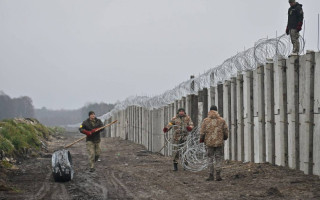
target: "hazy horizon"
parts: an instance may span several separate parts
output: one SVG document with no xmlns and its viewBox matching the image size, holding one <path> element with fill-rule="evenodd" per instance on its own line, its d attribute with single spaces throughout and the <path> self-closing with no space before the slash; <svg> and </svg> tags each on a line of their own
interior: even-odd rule
<svg viewBox="0 0 320 200">
<path fill-rule="evenodd" d="M 36 109 L 44 107 L 55 110 L 64 109 L 70 110 L 79 108 L 88 103 L 98 103 L 103 102 L 113 104 L 130 96 L 139 95 L 146 95 L 151 96 L 160 94 L 186 80 L 192 75 L 196 76 L 211 68 L 219 65 L 226 59 L 245 49 L 253 47 L 255 42 L 262 38 L 272 38 L 283 34 L 285 30 L 287 21 L 288 0 L 257 1 L 253 0 L 232 2 L 205 0 L 194 1 L 190 0 L 97 0 L 93 1 L 83 0 L 59 0 L 51 1 L 31 0 L 27 1 L 17 0 L 0 0 L 0 64 L 0 89 L 12 98 L 23 96 L 30 96 Z M 299 1 L 303 6 L 305 17 L 305 29 L 301 33 L 306 38 L 306 45 L 305 50 L 317 50 L 318 24 L 318 13 L 320 13 L 320 0 L 315 0 Z"/>
</svg>

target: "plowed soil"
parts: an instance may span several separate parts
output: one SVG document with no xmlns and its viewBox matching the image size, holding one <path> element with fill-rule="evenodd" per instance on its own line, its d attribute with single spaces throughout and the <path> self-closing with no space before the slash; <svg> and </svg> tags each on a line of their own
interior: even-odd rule
<svg viewBox="0 0 320 200">
<path fill-rule="evenodd" d="M 268 164 L 260 164 L 233 162 L 225 161 L 222 173 L 223 182 L 209 182 L 205 181 L 208 175 L 207 170 L 196 173 L 182 170 L 180 166 L 178 172 L 173 172 L 171 158 L 149 152 L 143 146 L 117 138 L 103 138 L 101 144 L 102 149 L 101 162 L 96 162 L 96 171 L 92 173 L 88 171 L 88 164 L 85 140 L 69 148 L 73 161 L 75 173 L 73 181 L 62 183 L 54 182 L 51 172 L 51 155 L 40 158 L 24 160 L 16 166 L 20 169 L 3 171 L 6 175 L 6 185 L 15 190 L 0 191 L 0 200 L 8 199 L 29 199 L 77 200 L 128 199 L 227 199 L 320 199 L 320 180 L 318 176 L 305 175 L 301 172 L 283 167 L 279 167 Z M 51 140 L 49 147 L 51 153 L 60 147 L 73 141 L 83 136 L 78 133 L 67 133 L 64 138 Z"/>
</svg>

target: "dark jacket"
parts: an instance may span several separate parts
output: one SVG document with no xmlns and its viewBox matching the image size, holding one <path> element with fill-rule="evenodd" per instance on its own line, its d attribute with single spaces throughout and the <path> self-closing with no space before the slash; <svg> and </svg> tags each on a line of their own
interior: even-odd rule
<svg viewBox="0 0 320 200">
<path fill-rule="evenodd" d="M 298 23 L 301 22 L 301 24 L 303 23 L 304 15 L 302 8 L 302 4 L 299 4 L 297 1 L 296 4 L 288 9 L 288 22 L 287 26 L 289 30 L 292 29 L 297 29 Z"/>
<path fill-rule="evenodd" d="M 91 121 L 89 117 L 87 120 L 83 121 L 83 122 L 79 129 L 80 132 L 83 133 L 83 130 L 91 131 L 93 129 L 102 127 L 103 125 L 102 121 L 100 119 L 96 118 L 95 119 Z M 87 136 L 86 141 L 100 142 L 100 133 L 103 129 L 99 131 L 94 133 L 90 136 Z"/>
</svg>

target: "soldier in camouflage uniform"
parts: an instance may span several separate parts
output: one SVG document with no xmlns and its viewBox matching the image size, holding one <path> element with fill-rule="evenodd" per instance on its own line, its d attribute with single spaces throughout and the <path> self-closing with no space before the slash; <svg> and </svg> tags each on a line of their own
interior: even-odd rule
<svg viewBox="0 0 320 200">
<path fill-rule="evenodd" d="M 83 122 L 79 129 L 81 133 L 85 134 L 87 135 L 86 142 L 87 149 L 89 157 L 90 168 L 90 172 L 94 172 L 95 170 L 94 165 L 96 161 L 100 161 L 99 157 L 101 152 L 100 145 L 100 140 L 101 142 L 100 136 L 100 132 L 104 129 L 98 130 L 98 129 L 103 126 L 103 124 L 101 120 L 97 118 L 96 117 L 94 112 L 90 110 L 89 114 L 89 118 Z"/>
<path fill-rule="evenodd" d="M 303 23 L 304 15 L 302 8 L 302 5 L 297 2 L 294 0 L 289 0 L 290 7 L 288 11 L 288 21 L 286 30 L 286 34 L 288 35 L 290 34 L 292 45 L 293 43 L 293 50 L 292 55 L 298 55 L 298 54 L 300 50 L 300 45 L 299 40 L 300 34 L 299 36 L 299 31 L 301 31 Z"/>
<path fill-rule="evenodd" d="M 191 119 L 188 115 L 186 115 L 185 109 L 181 108 L 179 108 L 176 116 L 171 119 L 169 123 L 163 130 L 164 133 L 168 132 L 172 127 L 174 131 L 173 140 L 173 144 L 175 144 L 173 151 L 173 157 L 174 171 L 175 171 L 179 170 L 177 166 L 179 157 L 178 145 L 184 143 L 186 140 L 188 133 L 188 132 L 192 131 L 193 127 L 193 123 Z"/>
<path fill-rule="evenodd" d="M 207 148 L 208 159 L 209 171 L 209 177 L 206 181 L 210 181 L 214 180 L 214 167 L 216 171 L 216 180 L 221 182 L 221 166 L 223 159 L 223 152 L 224 140 L 228 140 L 228 128 L 227 124 L 223 118 L 218 114 L 216 106 L 211 106 L 209 113 L 208 112 L 208 117 L 203 120 L 200 131 L 200 143 L 204 142 Z"/>
</svg>

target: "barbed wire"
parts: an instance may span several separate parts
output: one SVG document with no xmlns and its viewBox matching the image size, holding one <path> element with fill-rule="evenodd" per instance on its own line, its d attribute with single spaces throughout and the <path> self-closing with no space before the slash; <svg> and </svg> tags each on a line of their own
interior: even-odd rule
<svg viewBox="0 0 320 200">
<path fill-rule="evenodd" d="M 290 54 L 293 48 L 290 37 L 284 34 L 276 38 L 267 39 L 261 39 L 257 41 L 253 47 L 239 53 L 227 59 L 220 65 L 210 69 L 197 77 L 183 82 L 174 88 L 156 96 L 151 97 L 145 96 L 136 96 L 130 97 L 121 102 L 118 102 L 112 111 L 100 117 L 103 119 L 108 119 L 120 110 L 124 110 L 129 106 L 136 106 L 148 109 L 157 109 L 168 105 L 181 98 L 191 94 L 197 94 L 199 90 L 220 84 L 233 77 L 237 76 L 237 74 L 256 69 L 260 65 L 264 65 L 270 58 L 275 62 L 281 58 L 286 59 Z M 168 148 L 179 152 L 180 156 L 180 164 L 186 169 L 195 172 L 201 171 L 207 168 L 208 165 L 206 149 L 204 144 L 199 142 L 200 139 L 199 128 L 195 127 L 187 136 L 185 142 L 176 145 L 173 141 L 174 134 L 172 130 L 165 135 L 165 141 Z M 304 40 L 301 36 L 299 39 L 300 45 L 300 55 L 304 50 L 305 43 Z"/>
<path fill-rule="evenodd" d="M 115 108 L 110 112 L 98 118 L 106 120 L 111 117 L 115 113 L 128 107 L 133 105 L 143 107 L 149 109 L 157 109 L 166 106 L 174 101 L 191 94 L 197 94 L 199 90 L 220 84 L 226 80 L 230 80 L 230 78 L 237 76 L 237 74 L 256 69 L 260 65 L 267 63 L 267 59 L 271 59 L 275 62 L 281 58 L 287 58 L 290 54 L 293 48 L 290 37 L 285 34 L 278 37 L 269 39 L 267 38 L 258 40 L 253 47 L 239 53 L 227 59 L 220 65 L 210 69 L 197 77 L 183 82 L 172 89 L 166 91 L 162 94 L 151 97 L 147 96 L 135 96 L 129 97 L 123 101 L 117 102 Z M 299 40 L 300 46 L 300 54 L 304 51 L 305 43 L 304 39 L 300 36 Z"/>
</svg>

